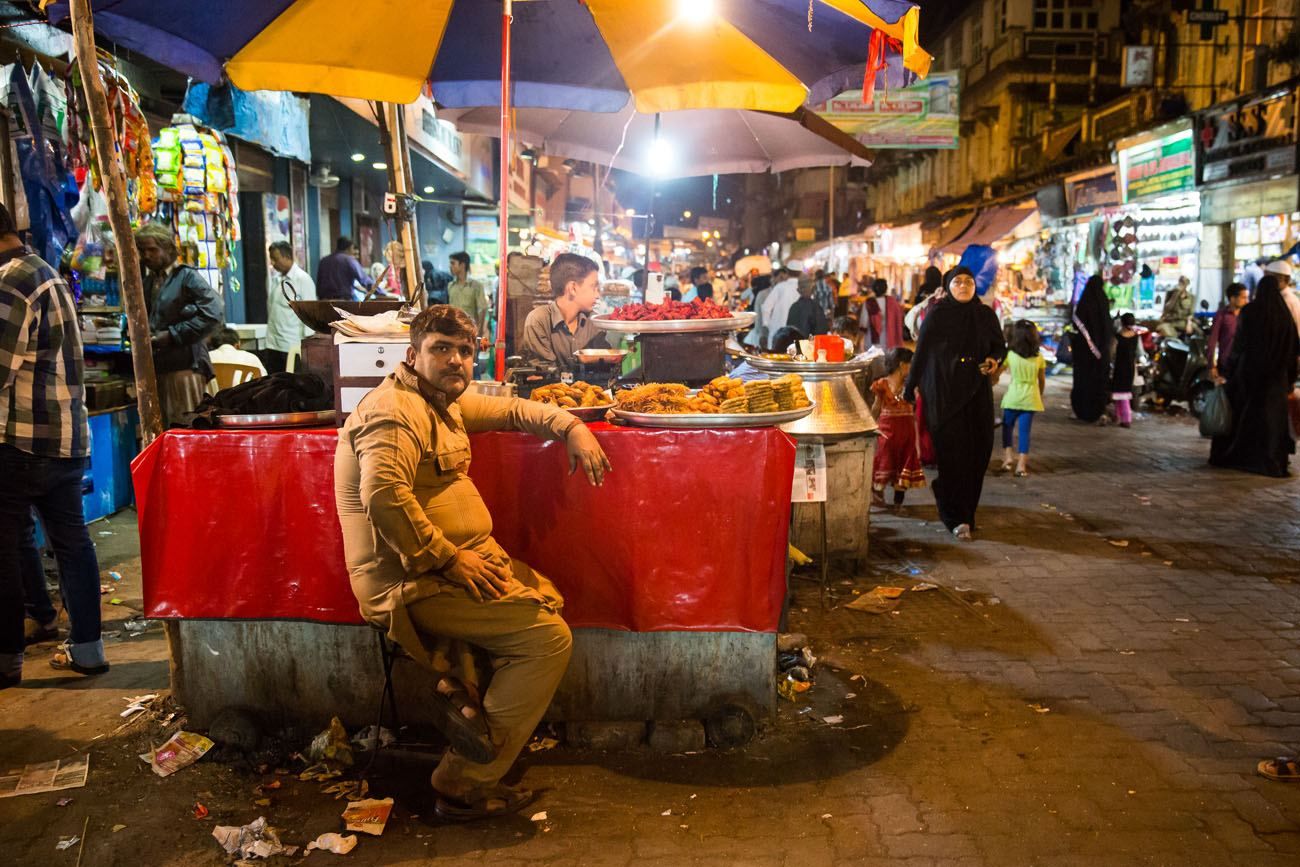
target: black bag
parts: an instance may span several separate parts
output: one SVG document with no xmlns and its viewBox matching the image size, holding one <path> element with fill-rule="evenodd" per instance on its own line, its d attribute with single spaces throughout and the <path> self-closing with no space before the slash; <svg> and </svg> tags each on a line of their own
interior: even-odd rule
<svg viewBox="0 0 1300 867">
<path fill-rule="evenodd" d="M 1199 419 L 1199 426 L 1200 434 L 1204 437 L 1224 436 L 1231 433 L 1233 425 L 1233 415 L 1231 406 L 1224 386 L 1220 385 L 1210 390 L 1205 397 L 1204 406 Z"/>
</svg>

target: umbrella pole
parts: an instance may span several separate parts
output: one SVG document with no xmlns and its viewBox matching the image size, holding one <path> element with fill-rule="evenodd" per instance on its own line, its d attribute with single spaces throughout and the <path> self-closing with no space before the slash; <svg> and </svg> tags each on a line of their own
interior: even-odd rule
<svg viewBox="0 0 1300 867">
<path fill-rule="evenodd" d="M 506 344 L 508 265 L 508 230 L 511 144 L 510 129 L 510 90 L 511 70 L 510 37 L 512 17 L 512 0 L 503 0 L 501 57 L 500 136 L 499 196 L 499 273 L 498 280 L 495 367 L 495 373 L 497 381 L 504 381 L 506 372 Z"/>
<path fill-rule="evenodd" d="M 94 37 L 90 0 L 70 0 L 70 16 L 77 58 L 90 115 L 98 173 L 106 195 L 109 219 L 116 243 L 123 304 L 127 319 L 143 442 L 146 446 L 162 433 L 162 421 L 139 258 L 128 213 L 124 172 L 100 72 Z"/>
</svg>

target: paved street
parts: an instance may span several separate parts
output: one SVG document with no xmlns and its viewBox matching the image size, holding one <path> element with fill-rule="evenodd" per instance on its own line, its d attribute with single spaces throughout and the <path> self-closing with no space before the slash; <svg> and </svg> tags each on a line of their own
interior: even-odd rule
<svg viewBox="0 0 1300 867">
<path fill-rule="evenodd" d="M 1300 862 L 1300 786 L 1269 782 L 1254 774 L 1258 759 L 1300 749 L 1300 484 L 1207 469 L 1207 445 L 1187 418 L 1143 417 L 1130 429 L 1085 427 L 1066 419 L 1064 383 L 1051 382 L 1047 415 L 1036 424 L 1030 479 L 989 474 L 976 541 L 958 544 L 938 526 L 929 492 L 913 493 L 899 514 L 876 513 L 870 574 L 833 576 L 831 608 L 820 610 L 815 585 L 800 581 L 791 627 L 809 635 L 819 661 L 816 686 L 800 704 L 783 703 L 779 719 L 743 752 L 669 756 L 639 750 L 599 753 L 561 747 L 529 755 L 526 779 L 547 792 L 519 819 L 465 827 L 434 826 L 412 816 L 423 767 L 414 760 L 389 764 L 373 788 L 398 796 L 399 807 L 381 839 L 363 838 L 348 864 L 515 864 L 994 865 L 1293 865 Z M 213 824 L 243 824 L 262 814 L 294 845 L 338 828 L 339 802 L 291 776 L 269 806 L 255 806 L 253 787 L 270 777 L 208 759 L 165 780 L 154 777 L 134 755 L 169 732 L 150 720 L 116 734 L 123 697 L 166 688 L 163 638 L 156 633 L 111 644 L 114 672 L 95 682 L 50 674 L 42 648 L 29 663 L 25 688 L 0 693 L 0 757 L 9 765 L 54 758 L 91 743 L 91 783 L 60 808 L 57 794 L 0 800 L 0 849 L 17 864 L 75 864 L 78 846 L 56 852 L 58 837 L 87 834 L 81 864 L 223 864 L 226 859 L 210 836 Z M 125 607 L 140 604 L 130 516 L 121 517 L 98 540 L 122 575 Z M 925 580 L 941 586 L 904 594 L 896 614 L 873 615 L 838 607 L 878 583 L 908 587 Z M 210 818 L 192 818 L 196 799 L 211 808 Z"/>
</svg>

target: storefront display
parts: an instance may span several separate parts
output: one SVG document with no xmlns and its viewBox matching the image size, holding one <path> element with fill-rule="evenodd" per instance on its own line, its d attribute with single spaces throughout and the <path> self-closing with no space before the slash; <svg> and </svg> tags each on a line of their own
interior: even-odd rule
<svg viewBox="0 0 1300 867">
<path fill-rule="evenodd" d="M 159 206 L 155 218 L 170 222 L 176 234 L 182 261 L 201 272 L 211 286 L 223 286 L 222 275 L 240 238 L 237 173 L 234 159 L 223 134 L 210 128 L 183 123 L 162 128 L 154 144 L 154 161 L 159 193 Z"/>
<path fill-rule="evenodd" d="M 1120 206 L 1102 210 L 1103 238 L 1097 264 L 1106 280 L 1107 293 L 1119 311 L 1134 311 L 1141 317 L 1157 315 L 1165 294 L 1183 278 L 1188 279 L 1193 295 L 1201 294 L 1200 252 L 1202 239 L 1201 200 L 1195 189 L 1195 151 L 1191 121 L 1182 120 L 1116 142 Z M 1205 296 L 1216 294 L 1219 287 L 1206 287 Z"/>
<path fill-rule="evenodd" d="M 1246 280 L 1248 267 L 1259 260 L 1279 257 L 1300 241 L 1300 199 L 1296 174 L 1297 158 L 1297 91 L 1294 86 L 1279 88 L 1212 107 L 1199 114 L 1196 118 L 1198 175 L 1201 186 L 1201 217 L 1204 225 L 1220 230 L 1226 256 L 1218 265 L 1217 281 L 1222 289 L 1230 280 Z"/>
</svg>

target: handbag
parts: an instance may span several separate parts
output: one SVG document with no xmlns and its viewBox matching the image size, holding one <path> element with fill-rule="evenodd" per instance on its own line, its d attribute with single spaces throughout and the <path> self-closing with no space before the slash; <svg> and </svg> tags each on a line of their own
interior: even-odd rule
<svg viewBox="0 0 1300 867">
<path fill-rule="evenodd" d="M 1232 409 L 1224 386 L 1217 385 L 1207 393 L 1199 421 L 1200 434 L 1204 437 L 1224 436 L 1232 432 L 1233 420 Z"/>
</svg>

